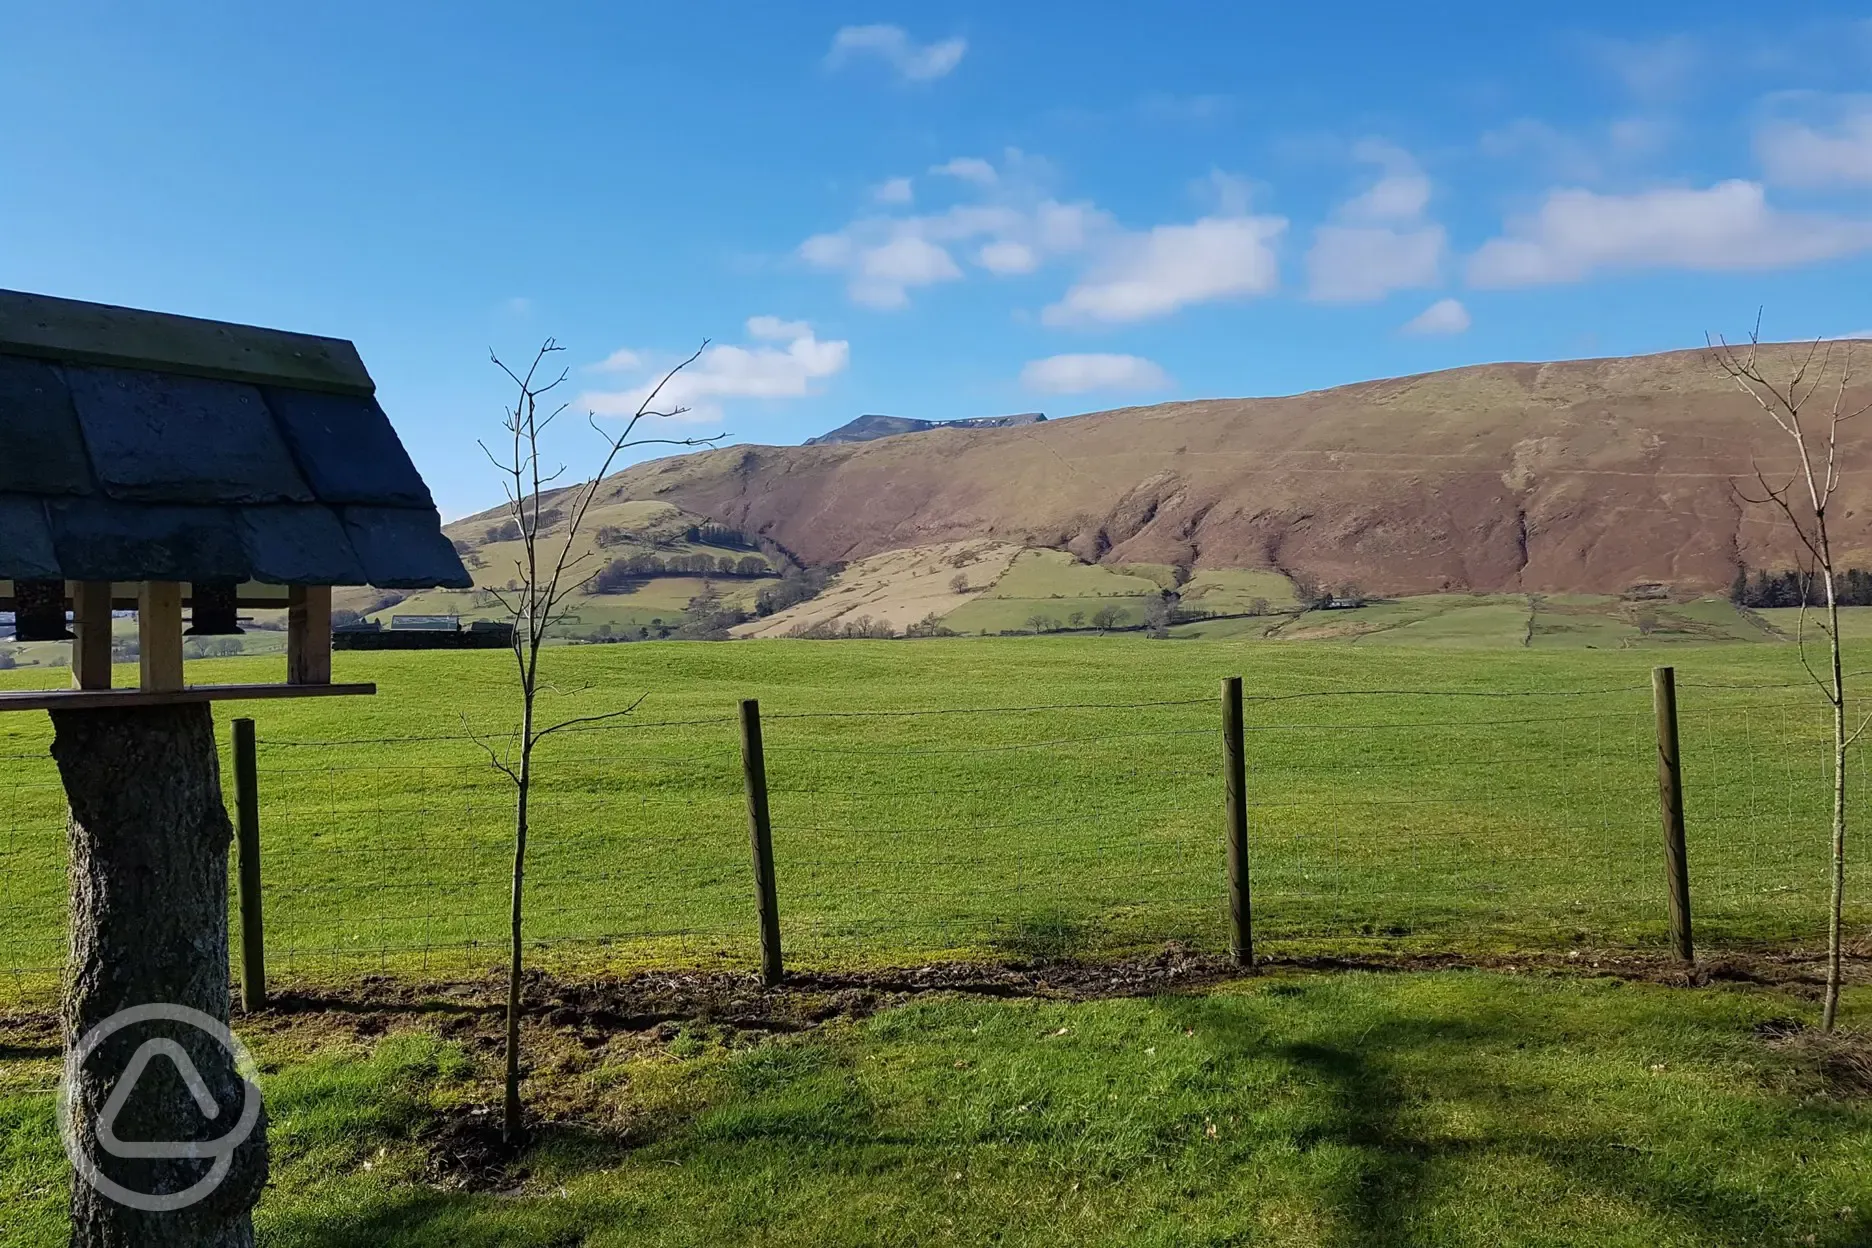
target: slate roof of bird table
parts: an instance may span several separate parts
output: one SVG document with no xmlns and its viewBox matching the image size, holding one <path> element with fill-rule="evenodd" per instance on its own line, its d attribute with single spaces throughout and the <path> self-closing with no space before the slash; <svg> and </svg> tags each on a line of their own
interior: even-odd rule
<svg viewBox="0 0 1872 1248">
<path fill-rule="evenodd" d="M 472 582 L 442 530 L 433 499 L 374 395 L 374 385 L 349 342 L 0 290 L 0 579 L 225 582 L 467 588 Z"/>
</svg>

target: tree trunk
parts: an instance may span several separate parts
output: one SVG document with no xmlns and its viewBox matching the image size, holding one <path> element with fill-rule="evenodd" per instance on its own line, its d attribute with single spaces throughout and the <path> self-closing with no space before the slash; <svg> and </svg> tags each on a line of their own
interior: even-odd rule
<svg viewBox="0 0 1872 1248">
<path fill-rule="evenodd" d="M 531 710 L 530 705 L 522 718 L 526 738 L 517 779 L 516 834 L 511 880 L 510 913 L 510 965 L 505 1030 L 504 1075 L 503 1142 L 516 1145 L 524 1134 L 523 1111 L 520 1096 L 520 1025 L 523 958 L 523 892 L 527 843 L 531 771 L 530 758 Z"/>
<path fill-rule="evenodd" d="M 102 1126 L 123 1146 L 144 1142 L 224 1140 L 245 1118 L 248 1088 L 224 1042 L 187 1022 L 160 1019 L 131 1023 L 100 1041 L 74 1070 L 73 1051 L 97 1025 L 131 1007 L 162 1004 L 198 1011 L 224 1026 L 229 1017 L 228 852 L 233 832 L 222 801 L 211 711 L 206 704 L 53 711 L 53 749 L 70 805 L 71 960 L 64 1011 L 71 1145 L 95 1175 L 142 1196 L 176 1195 L 196 1185 L 223 1164 L 211 1156 L 114 1156 L 99 1141 Z M 71 1212 L 73 1248 L 253 1245 L 252 1211 L 268 1174 L 264 1109 L 232 1152 L 220 1182 L 184 1208 L 132 1208 L 83 1177 L 74 1177 Z M 112 1123 L 98 1121 L 134 1056 L 154 1053 Z M 217 1108 L 210 1116 L 189 1088 L 178 1052 L 187 1058 Z"/>
</svg>

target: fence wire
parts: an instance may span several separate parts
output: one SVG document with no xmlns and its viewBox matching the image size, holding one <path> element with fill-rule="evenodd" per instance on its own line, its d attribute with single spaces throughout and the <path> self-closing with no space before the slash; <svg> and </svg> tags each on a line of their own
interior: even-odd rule
<svg viewBox="0 0 1872 1248">
<path fill-rule="evenodd" d="M 939 958 L 1095 956 L 1174 941 L 1211 951 L 1227 948 L 1220 706 L 1212 695 L 1138 702 L 820 712 L 774 703 L 763 718 L 782 934 L 790 966 L 898 963 Z M 1347 690 L 1245 697 L 1245 731 L 1255 936 L 1263 948 L 1414 951 L 1662 945 L 1666 919 L 1650 686 L 1559 691 Z M 268 971 L 287 978 L 475 972 L 500 962 L 507 938 L 514 791 L 469 735 L 270 740 L 262 723 L 257 747 Z M 726 713 L 670 720 L 622 719 L 556 737 L 540 751 L 526 878 L 526 934 L 537 955 L 560 965 L 753 965 L 758 942 L 737 721 Z M 1826 902 L 1830 744 L 1827 713 L 1801 685 L 1704 686 L 1685 680 L 1679 696 L 1694 919 L 1704 947 L 1813 944 Z M 0 929 L 0 969 L 22 993 L 58 982 L 66 947 L 65 799 L 42 737 L 0 737 L 0 869 L 9 893 Z M 1872 788 L 1862 750 L 1851 770 L 1856 803 Z M 1868 870 L 1854 862 L 1852 895 L 1865 896 Z"/>
</svg>

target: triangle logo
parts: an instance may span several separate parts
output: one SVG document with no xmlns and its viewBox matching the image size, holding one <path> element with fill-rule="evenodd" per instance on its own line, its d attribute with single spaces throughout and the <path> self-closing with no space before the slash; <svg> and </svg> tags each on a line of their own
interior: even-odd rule
<svg viewBox="0 0 1872 1248">
<path fill-rule="evenodd" d="M 219 1117 L 220 1109 L 191 1058 L 178 1042 L 167 1038 L 154 1038 L 144 1042 L 133 1054 L 100 1112 L 95 1128 L 99 1146 L 111 1155 L 124 1158 L 181 1158 L 218 1156 L 219 1152 L 210 1149 L 220 1141 L 122 1141 L 115 1135 L 114 1125 L 140 1078 L 153 1059 L 159 1055 L 167 1058 L 174 1066 L 202 1114 L 210 1120 Z"/>
</svg>

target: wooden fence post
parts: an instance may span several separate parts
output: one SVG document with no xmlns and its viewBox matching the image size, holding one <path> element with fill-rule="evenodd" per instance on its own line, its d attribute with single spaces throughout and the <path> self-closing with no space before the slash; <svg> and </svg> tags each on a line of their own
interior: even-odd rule
<svg viewBox="0 0 1872 1248">
<path fill-rule="evenodd" d="M 741 702 L 741 733 L 745 783 L 762 955 L 762 982 L 768 986 L 777 986 L 784 977 L 772 849 L 771 826 L 758 700 L 746 699 Z"/>
<path fill-rule="evenodd" d="M 242 1009 L 250 1012 L 264 1007 L 266 999 L 259 837 L 258 790 L 254 722 L 250 717 L 233 719 L 234 765 L 236 781 L 238 871 L 237 882 L 240 923 Z"/>
<path fill-rule="evenodd" d="M 1694 961 L 1677 712 L 1673 667 L 1661 666 L 1653 669 L 1653 689 L 1657 739 L 1660 812 L 1664 841 L 1671 946 L 1676 957 L 1686 964 Z"/>
<path fill-rule="evenodd" d="M 1225 677 L 1222 682 L 1222 701 L 1227 830 L 1227 861 L 1230 919 L 1230 953 L 1237 966 L 1252 967 L 1254 963 L 1251 924 L 1251 898 L 1248 853 L 1242 682 L 1240 677 Z"/>
</svg>

